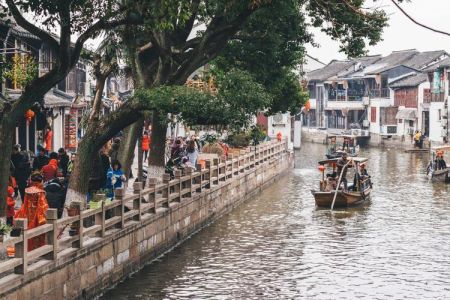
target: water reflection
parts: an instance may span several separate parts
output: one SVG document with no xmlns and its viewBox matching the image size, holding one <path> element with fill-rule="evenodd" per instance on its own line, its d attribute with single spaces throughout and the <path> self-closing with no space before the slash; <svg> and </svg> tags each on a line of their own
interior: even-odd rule
<svg viewBox="0 0 450 300">
<path fill-rule="evenodd" d="M 368 169 L 374 181 L 374 189 L 371 202 L 364 206 L 331 212 L 326 209 L 316 209 L 310 189 L 317 187 L 320 175 L 317 169 L 317 160 L 323 158 L 324 145 L 306 144 L 296 157 L 296 169 L 254 199 L 247 202 L 156 262 L 148 266 L 107 294 L 103 299 L 243 299 L 446 299 L 450 298 L 450 186 L 442 184 L 429 184 L 424 174 L 428 156 L 407 153 L 386 149 L 363 149 L 361 155 L 370 157 Z"/>
</svg>

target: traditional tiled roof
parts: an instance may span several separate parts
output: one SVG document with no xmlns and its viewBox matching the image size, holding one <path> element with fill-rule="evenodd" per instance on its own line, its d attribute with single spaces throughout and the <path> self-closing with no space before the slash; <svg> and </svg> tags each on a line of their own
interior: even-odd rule
<svg viewBox="0 0 450 300">
<path fill-rule="evenodd" d="M 422 74 L 415 74 L 402 79 L 400 79 L 389 84 L 390 88 L 397 89 L 395 88 L 411 87 L 415 87 L 419 85 L 424 82 L 428 81 L 428 77 L 426 74 L 420 73 Z"/>
<path fill-rule="evenodd" d="M 53 89 L 46 93 L 44 97 L 44 106 L 47 107 L 69 107 L 72 105 L 73 97 L 67 94 L 66 93 L 56 89 Z"/>
<path fill-rule="evenodd" d="M 436 51 L 432 51 L 420 52 L 413 56 L 411 58 L 404 62 L 402 64 L 408 67 L 409 67 L 420 70 L 439 60 L 439 59 L 445 55 L 447 55 L 446 51 L 442 50 L 438 50 Z"/>
<path fill-rule="evenodd" d="M 346 77 L 363 77 L 367 68 L 368 67 L 374 64 L 381 59 L 382 59 L 382 55 L 374 55 L 372 56 L 367 56 L 358 58 L 351 60 L 355 63 L 352 66 L 345 70 L 340 72 L 337 76 L 343 78 Z"/>
<path fill-rule="evenodd" d="M 450 57 L 448 57 L 444 59 L 424 69 L 423 71 L 427 72 L 429 71 L 433 71 L 437 69 L 437 68 L 444 67 L 450 67 Z"/>
<path fill-rule="evenodd" d="M 417 50 L 413 49 L 411 50 L 396 51 L 392 52 L 389 56 L 384 57 L 371 66 L 371 71 L 367 73 L 370 74 L 374 74 L 372 75 L 378 74 L 391 69 L 396 66 L 401 65 L 406 61 L 413 57 L 415 54 L 419 53 Z"/>
<path fill-rule="evenodd" d="M 309 81 L 324 81 L 333 76 L 335 76 L 340 72 L 341 72 L 347 69 L 355 63 L 353 62 L 348 60 L 342 61 L 336 60 L 332 60 L 329 64 L 322 68 L 312 71 L 307 74 L 307 77 Z"/>
</svg>

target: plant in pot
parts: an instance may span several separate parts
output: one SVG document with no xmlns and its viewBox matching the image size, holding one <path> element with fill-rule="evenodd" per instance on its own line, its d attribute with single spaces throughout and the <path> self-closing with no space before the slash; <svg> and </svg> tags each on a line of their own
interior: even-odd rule
<svg viewBox="0 0 450 300">
<path fill-rule="evenodd" d="M 12 228 L 12 227 L 2 222 L 0 222 L 0 242 L 3 242 L 4 236 L 5 235 L 11 232 Z"/>
<path fill-rule="evenodd" d="M 222 146 L 218 143 L 218 137 L 214 134 L 207 134 L 203 137 L 203 141 L 207 144 L 202 148 L 202 152 L 205 153 L 216 154 L 220 157 L 224 155 L 224 150 Z"/>
<path fill-rule="evenodd" d="M 102 203 L 102 202 L 106 201 L 107 197 L 106 198 L 107 190 L 103 189 L 102 189 L 93 193 L 93 196 L 89 204 L 90 209 L 95 209 L 101 207 Z"/>
</svg>

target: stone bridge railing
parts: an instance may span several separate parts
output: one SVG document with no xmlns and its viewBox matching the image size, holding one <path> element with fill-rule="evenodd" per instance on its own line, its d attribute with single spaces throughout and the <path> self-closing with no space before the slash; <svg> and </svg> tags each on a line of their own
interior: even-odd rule
<svg viewBox="0 0 450 300">
<path fill-rule="evenodd" d="M 142 189 L 142 183 L 134 183 L 134 194 L 126 195 L 122 189 L 116 190 L 115 198 L 111 203 L 105 204 L 98 208 L 83 210 L 81 203 L 75 203 L 75 215 L 59 219 L 55 209 L 48 209 L 47 214 L 47 224 L 31 229 L 27 229 L 27 219 L 15 219 L 16 226 L 22 229 L 21 236 L 5 239 L 0 245 L 0 250 L 5 251 L 8 246 L 16 248 L 14 258 L 9 258 L 0 262 L 0 296 L 21 283 L 20 277 L 31 272 L 37 272 L 47 264 L 69 256 L 75 252 L 94 246 L 99 240 L 138 224 L 158 214 L 171 209 L 185 199 L 199 197 L 209 190 L 236 177 L 252 171 L 255 167 L 268 161 L 274 161 L 281 153 L 286 151 L 286 142 L 270 141 L 257 146 L 241 150 L 239 154 L 230 154 L 228 158 L 217 158 L 206 161 L 206 167 L 197 171 L 190 169 L 175 172 L 175 180 L 164 174 L 162 183 L 158 183 L 156 178 L 148 178 L 148 188 Z M 29 252 L 27 250 L 28 239 L 42 234 L 46 235 L 46 244 Z M 58 235 L 67 224 L 77 229 L 74 235 L 65 234 L 59 239 Z"/>
</svg>

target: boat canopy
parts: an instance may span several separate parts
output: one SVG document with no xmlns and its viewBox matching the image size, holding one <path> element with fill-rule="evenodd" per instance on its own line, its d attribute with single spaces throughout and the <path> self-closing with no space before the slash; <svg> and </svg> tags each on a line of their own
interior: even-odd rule
<svg viewBox="0 0 450 300">
<path fill-rule="evenodd" d="M 344 135 L 327 135 L 328 140 L 329 139 L 336 138 L 348 138 L 355 139 L 358 137 L 354 135 L 348 135 L 342 134 Z"/>
<path fill-rule="evenodd" d="M 438 150 L 446 151 L 450 151 L 450 145 L 443 145 L 441 146 L 437 146 L 432 148 L 433 151 L 440 151 Z"/>
<path fill-rule="evenodd" d="M 319 161 L 319 164 L 322 165 L 328 164 L 337 163 L 337 161 L 341 158 L 332 158 L 334 159 L 329 159 L 321 161 Z M 368 158 L 360 157 L 350 157 L 349 160 L 352 160 L 357 163 L 363 163 L 368 161 Z"/>
</svg>

